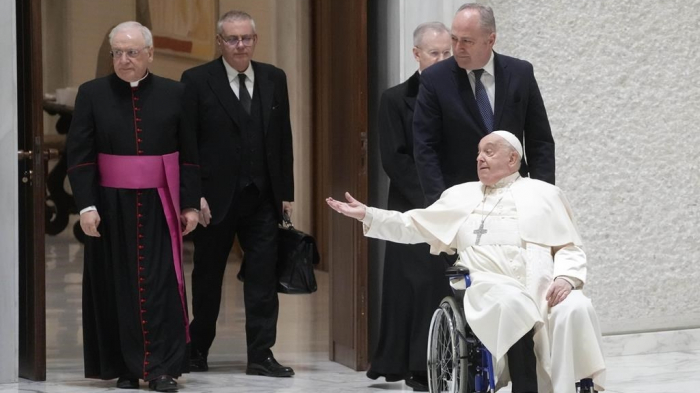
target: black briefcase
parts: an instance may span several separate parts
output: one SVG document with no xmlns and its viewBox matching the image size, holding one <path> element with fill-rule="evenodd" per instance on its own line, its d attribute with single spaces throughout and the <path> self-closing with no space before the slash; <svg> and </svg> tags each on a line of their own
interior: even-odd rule
<svg viewBox="0 0 700 393">
<path fill-rule="evenodd" d="M 317 285 L 314 272 L 314 265 L 318 264 L 320 260 L 319 254 L 317 250 L 315 239 L 311 236 L 294 228 L 289 218 L 285 213 L 284 222 L 279 228 L 278 233 L 278 258 L 277 271 L 278 281 L 277 290 L 279 293 L 294 294 L 309 294 L 317 291 Z"/>
</svg>

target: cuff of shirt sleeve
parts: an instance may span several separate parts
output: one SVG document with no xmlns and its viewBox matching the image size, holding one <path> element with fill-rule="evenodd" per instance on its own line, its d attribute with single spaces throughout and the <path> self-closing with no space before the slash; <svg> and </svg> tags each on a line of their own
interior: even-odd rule
<svg viewBox="0 0 700 393">
<path fill-rule="evenodd" d="M 370 207 L 367 207 L 366 209 L 364 218 L 360 220 L 366 227 L 370 227 L 373 219 L 373 215 L 372 210 L 374 209 Z"/>
<path fill-rule="evenodd" d="M 97 211 L 96 207 L 93 205 L 94 206 L 89 206 L 85 208 L 80 211 L 80 215 L 82 215 L 84 213 L 91 211 Z"/>
<path fill-rule="evenodd" d="M 556 279 L 560 278 L 566 281 L 572 286 L 572 290 L 580 287 L 582 283 L 579 279 L 572 277 L 562 276 L 558 276 L 554 279 Z"/>
</svg>

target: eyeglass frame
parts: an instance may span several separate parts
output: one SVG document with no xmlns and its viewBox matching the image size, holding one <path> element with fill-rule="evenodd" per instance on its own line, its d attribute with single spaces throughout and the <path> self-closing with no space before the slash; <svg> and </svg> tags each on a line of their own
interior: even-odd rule
<svg viewBox="0 0 700 393">
<path fill-rule="evenodd" d="M 124 54 L 126 54 L 127 58 L 134 59 L 138 57 L 144 50 L 152 48 L 150 46 L 146 46 L 139 49 L 132 49 L 124 50 L 122 49 L 110 50 L 109 53 L 112 59 L 121 59 Z"/>
<path fill-rule="evenodd" d="M 218 36 L 226 45 L 234 48 L 238 46 L 239 43 L 246 47 L 250 47 L 254 44 L 257 39 L 257 34 L 251 34 L 253 35 L 235 36 L 226 37 L 222 34 L 218 34 Z M 244 40 L 250 40 L 250 44 L 245 44 Z M 236 43 L 231 43 L 234 39 Z"/>
</svg>

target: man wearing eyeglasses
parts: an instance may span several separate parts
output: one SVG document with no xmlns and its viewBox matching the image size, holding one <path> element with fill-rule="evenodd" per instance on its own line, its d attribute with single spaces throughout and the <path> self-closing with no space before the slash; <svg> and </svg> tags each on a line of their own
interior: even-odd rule
<svg viewBox="0 0 700 393">
<path fill-rule="evenodd" d="M 246 318 L 247 374 L 275 377 L 288 377 L 294 375 L 293 369 L 278 364 L 271 350 L 275 343 L 279 304 L 276 290 L 277 230 L 284 213 L 291 214 L 294 194 L 293 175 L 292 137 L 286 76 L 282 70 L 269 64 L 252 61 L 258 38 L 253 17 L 242 11 L 231 11 L 221 16 L 217 24 L 217 41 L 222 57 L 184 72 L 181 79 L 186 85 L 188 101 L 187 109 L 196 126 L 202 177 L 203 195 L 199 220 L 201 227 L 194 238 L 194 267 L 192 279 L 192 298 L 193 318 L 190 328 L 192 336 L 192 371 L 207 371 L 209 351 L 215 337 L 222 292 L 222 282 L 229 254 L 236 235 L 244 253 L 244 259 L 239 276 L 244 279 L 243 290 Z"/>
<path fill-rule="evenodd" d="M 85 374 L 87 378 L 118 379 L 117 388 L 139 389 L 139 379 L 146 380 L 153 391 L 177 391 L 176 379 L 187 369 L 188 315 L 181 258 L 182 236 L 196 228 L 201 195 L 195 131 L 183 115 L 184 84 L 154 75 L 148 69 L 154 54 L 152 33 L 138 22 L 125 22 L 116 26 L 109 35 L 114 73 L 83 84 L 79 89 L 67 142 L 68 175 L 80 215 L 80 224 L 87 237 L 85 243 L 83 285 L 83 327 Z"/>
</svg>

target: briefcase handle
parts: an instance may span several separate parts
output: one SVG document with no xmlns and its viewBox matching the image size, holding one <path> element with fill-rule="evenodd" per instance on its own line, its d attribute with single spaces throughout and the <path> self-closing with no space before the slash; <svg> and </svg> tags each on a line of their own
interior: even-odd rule
<svg viewBox="0 0 700 393">
<path fill-rule="evenodd" d="M 284 212 L 283 210 L 283 221 L 282 225 L 283 227 L 287 227 L 291 229 L 294 229 L 291 219 L 285 210 Z"/>
</svg>

